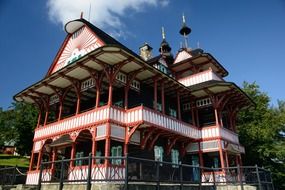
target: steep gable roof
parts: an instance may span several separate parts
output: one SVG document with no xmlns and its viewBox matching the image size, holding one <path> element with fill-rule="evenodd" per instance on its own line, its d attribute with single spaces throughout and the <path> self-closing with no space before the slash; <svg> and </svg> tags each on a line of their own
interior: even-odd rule
<svg viewBox="0 0 285 190">
<path fill-rule="evenodd" d="M 67 65 L 72 63 L 76 60 L 94 50 L 105 45 L 116 45 L 127 50 L 133 54 L 135 54 L 119 42 L 101 30 L 90 23 L 84 19 L 78 19 L 69 22 L 65 25 L 65 29 L 67 33 L 67 35 L 56 56 L 47 73 L 46 77 L 57 71 L 61 69 Z"/>
</svg>

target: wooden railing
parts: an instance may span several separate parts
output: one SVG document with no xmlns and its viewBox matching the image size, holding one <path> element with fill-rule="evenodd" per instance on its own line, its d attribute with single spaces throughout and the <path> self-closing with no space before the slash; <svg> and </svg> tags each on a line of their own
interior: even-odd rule
<svg viewBox="0 0 285 190">
<path fill-rule="evenodd" d="M 38 139 L 45 138 L 49 136 L 61 135 L 82 128 L 89 126 L 98 124 L 98 125 L 108 121 L 112 121 L 118 123 L 122 125 L 132 125 L 136 123 L 143 123 L 159 127 L 160 128 L 169 130 L 180 135 L 194 139 L 208 139 L 216 137 L 219 137 L 232 142 L 239 145 L 239 140 L 237 134 L 228 130 L 224 128 L 219 128 L 215 126 L 207 127 L 200 129 L 188 123 L 186 123 L 175 118 L 143 106 L 139 106 L 131 109 L 125 110 L 125 109 L 113 106 L 102 106 L 102 107 L 91 110 L 62 120 L 36 129 L 34 139 Z"/>
<path fill-rule="evenodd" d="M 191 86 L 200 83 L 212 80 L 216 80 L 220 81 L 224 80 L 217 75 L 210 69 L 196 74 L 191 75 L 187 77 L 179 79 L 178 81 L 184 85 L 187 86 Z"/>
<path fill-rule="evenodd" d="M 213 126 L 209 126 L 211 127 L 206 127 L 202 128 L 201 132 L 202 134 L 202 139 L 211 139 L 217 137 L 227 140 L 236 144 L 239 144 L 239 139 L 237 134 L 225 128 L 221 127 Z"/>
</svg>

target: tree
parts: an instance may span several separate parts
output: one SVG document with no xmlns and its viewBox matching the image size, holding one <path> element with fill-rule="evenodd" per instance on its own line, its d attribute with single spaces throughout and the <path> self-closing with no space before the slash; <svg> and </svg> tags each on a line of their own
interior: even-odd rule
<svg viewBox="0 0 285 190">
<path fill-rule="evenodd" d="M 285 188 L 285 139 L 284 135 L 285 129 L 285 102 L 279 101 L 277 107 L 270 106 L 270 97 L 265 93 L 261 91 L 259 86 L 255 83 L 249 84 L 251 83 L 244 82 L 243 89 L 255 103 L 257 105 L 255 107 L 251 107 L 241 111 L 238 116 L 238 129 L 240 137 L 241 144 L 245 145 L 246 152 L 244 156 L 244 165 L 252 165 L 256 164 L 270 169 L 272 172 L 275 186 L 280 189 Z"/>
<path fill-rule="evenodd" d="M 36 125 L 37 117 L 37 112 L 34 106 L 33 105 L 17 102 L 12 104 L 11 109 L 6 111 L 0 111 L 0 128 L 1 132 L 0 137 L 0 146 L 1 144 L 2 146 L 5 141 L 15 140 L 17 149 L 17 152 L 21 154 L 22 155 L 29 155 L 32 148 L 34 132 L 34 129 Z"/>
</svg>

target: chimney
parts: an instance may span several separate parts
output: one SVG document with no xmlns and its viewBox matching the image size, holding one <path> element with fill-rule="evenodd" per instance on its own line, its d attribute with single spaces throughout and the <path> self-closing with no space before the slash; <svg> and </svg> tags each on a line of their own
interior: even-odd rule
<svg viewBox="0 0 285 190">
<path fill-rule="evenodd" d="M 140 51 L 140 55 L 142 59 L 146 61 L 150 59 L 151 57 L 152 59 L 152 52 L 151 52 L 153 48 L 146 43 L 144 43 L 139 49 Z"/>
</svg>

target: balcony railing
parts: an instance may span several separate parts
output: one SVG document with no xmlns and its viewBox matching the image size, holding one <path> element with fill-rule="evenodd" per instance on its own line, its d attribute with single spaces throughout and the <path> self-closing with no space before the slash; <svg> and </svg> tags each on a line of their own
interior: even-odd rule
<svg viewBox="0 0 285 190">
<path fill-rule="evenodd" d="M 202 138 L 205 139 L 210 139 L 216 137 L 221 137 L 223 139 L 227 140 L 236 144 L 239 144 L 239 139 L 237 134 L 225 128 L 214 126 L 210 126 L 212 127 L 208 127 L 202 128 Z"/>
<path fill-rule="evenodd" d="M 220 81 L 224 80 L 222 79 L 211 70 L 207 70 L 196 74 L 191 75 L 187 77 L 179 79 L 178 81 L 184 85 L 187 86 L 191 86 L 200 83 L 212 80 L 216 80 Z"/>
<path fill-rule="evenodd" d="M 167 129 L 182 135 L 193 139 L 197 139 L 201 138 L 201 134 L 199 129 L 187 123 L 180 121 L 173 117 L 168 116 L 143 106 L 139 106 L 128 110 L 112 106 L 104 106 L 99 108 L 88 111 L 62 120 L 36 129 L 34 138 L 35 140 L 49 137 L 50 136 L 65 134 L 69 132 L 89 126 L 97 124 L 102 124 L 108 121 L 113 121 L 120 124 L 125 125 L 133 125 L 137 123 L 143 123 L 157 126 L 163 129 Z"/>
<path fill-rule="evenodd" d="M 118 107 L 112 106 L 102 106 L 102 107 L 85 112 L 62 120 L 36 129 L 34 138 L 35 140 L 45 138 L 52 136 L 66 134 L 75 130 L 83 128 L 94 125 L 98 125 L 106 123 L 108 121 L 113 121 L 116 123 L 124 125 L 133 125 L 141 123 L 148 125 L 157 126 L 158 128 L 165 129 L 169 130 L 180 135 L 194 139 L 210 139 L 216 137 L 220 137 L 231 142 L 235 144 L 239 144 L 239 140 L 237 134 L 225 128 L 220 128 L 215 126 L 207 127 L 200 129 L 190 124 L 181 121 L 173 117 L 163 114 L 159 112 L 143 106 L 139 106 L 131 109 L 126 110 Z"/>
</svg>

